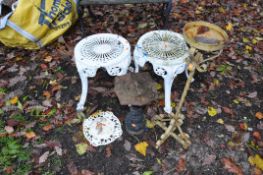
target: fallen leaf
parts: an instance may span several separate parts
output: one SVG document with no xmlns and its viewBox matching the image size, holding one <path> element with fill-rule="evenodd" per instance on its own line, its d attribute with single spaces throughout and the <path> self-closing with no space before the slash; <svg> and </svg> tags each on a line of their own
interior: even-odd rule
<svg viewBox="0 0 263 175">
<path fill-rule="evenodd" d="M 253 49 L 251 46 L 247 45 L 245 47 L 245 51 L 248 52 L 252 51 Z"/>
<path fill-rule="evenodd" d="M 162 84 L 158 83 L 156 85 L 156 89 L 158 90 L 162 90 L 163 87 Z"/>
<path fill-rule="evenodd" d="M 220 124 L 224 124 L 224 120 L 220 118 L 220 120 L 219 118 L 216 122 Z"/>
<path fill-rule="evenodd" d="M 188 0 L 180 0 L 180 3 L 188 3 L 190 1 Z"/>
<path fill-rule="evenodd" d="M 46 151 L 45 153 L 40 156 L 39 160 L 39 164 L 44 163 L 47 159 L 49 155 L 49 151 Z"/>
<path fill-rule="evenodd" d="M 235 127 L 231 125 L 226 124 L 224 125 L 227 131 L 231 132 L 235 132 Z"/>
<path fill-rule="evenodd" d="M 150 120 L 146 119 L 146 127 L 150 129 L 154 128 L 155 124 Z"/>
<path fill-rule="evenodd" d="M 7 123 L 8 126 L 12 126 L 13 127 L 18 125 L 19 123 L 19 121 L 13 119 L 9 119 L 8 118 Z"/>
<path fill-rule="evenodd" d="M 148 25 L 148 23 L 140 23 L 137 28 L 139 29 L 143 29 L 147 27 Z"/>
<path fill-rule="evenodd" d="M 254 135 L 252 136 L 258 140 L 261 140 L 261 135 L 258 131 L 254 131 L 252 135 Z"/>
<path fill-rule="evenodd" d="M 18 101 L 18 97 L 16 96 L 12 98 L 8 101 L 13 105 L 15 105 Z"/>
<path fill-rule="evenodd" d="M 217 110 L 216 109 L 212 107 L 208 107 L 208 112 L 209 116 L 213 117 L 213 116 L 217 115 Z"/>
<path fill-rule="evenodd" d="M 4 169 L 4 170 L 6 174 L 10 174 L 13 173 L 14 170 L 12 169 L 15 167 L 11 166 L 9 166 Z"/>
<path fill-rule="evenodd" d="M 87 170 L 81 170 L 81 175 L 95 175 L 95 173 L 91 171 Z"/>
<path fill-rule="evenodd" d="M 5 126 L 4 128 L 7 133 L 10 134 L 14 132 L 14 128 L 11 126 Z"/>
<path fill-rule="evenodd" d="M 212 155 L 214 154 L 206 156 L 202 164 L 203 166 L 206 165 L 211 165 L 216 159 L 216 155 Z"/>
<path fill-rule="evenodd" d="M 43 93 L 43 97 L 44 95 L 48 100 L 51 96 L 51 95 L 49 91 L 44 91 Z"/>
<path fill-rule="evenodd" d="M 67 168 L 70 174 L 71 175 L 77 175 L 78 174 L 78 170 L 75 164 L 74 164 L 71 160 L 69 164 L 67 164 Z"/>
<path fill-rule="evenodd" d="M 186 162 L 184 156 L 181 156 L 176 166 L 176 169 L 179 173 L 185 171 L 186 169 Z"/>
<path fill-rule="evenodd" d="M 77 153 L 80 155 L 82 155 L 86 153 L 88 149 L 88 144 L 86 143 L 80 143 L 75 145 Z"/>
<path fill-rule="evenodd" d="M 257 96 L 257 91 L 255 91 L 253 92 L 248 94 L 248 97 L 251 98 L 256 98 Z"/>
<path fill-rule="evenodd" d="M 152 175 L 153 173 L 153 171 L 146 171 L 142 174 L 145 175 Z"/>
<path fill-rule="evenodd" d="M 204 26 L 200 26 L 199 28 L 198 26 L 197 33 L 198 35 L 203 34 L 209 31 L 210 29 L 208 27 Z"/>
<path fill-rule="evenodd" d="M 260 169 L 263 170 L 263 160 L 260 155 L 257 154 L 253 156 L 249 156 L 248 160 L 251 165 L 255 166 Z"/>
<path fill-rule="evenodd" d="M 62 148 L 58 146 L 55 146 L 55 150 L 58 155 L 61 156 L 62 156 Z"/>
<path fill-rule="evenodd" d="M 243 43 L 249 43 L 249 39 L 245 37 L 243 37 L 242 40 Z"/>
<path fill-rule="evenodd" d="M 248 127 L 247 123 L 240 123 L 239 125 L 240 129 L 245 131 L 249 128 Z"/>
<path fill-rule="evenodd" d="M 25 135 L 27 139 L 33 139 L 35 136 L 36 138 L 36 136 L 35 132 L 31 131 L 27 132 L 26 131 Z"/>
<path fill-rule="evenodd" d="M 225 114 L 226 113 L 232 115 L 233 115 L 233 113 L 232 109 L 231 109 L 227 107 L 222 107 L 222 108 Z"/>
<path fill-rule="evenodd" d="M 232 23 L 229 22 L 225 27 L 227 31 L 232 31 L 233 30 L 233 26 Z"/>
<path fill-rule="evenodd" d="M 51 62 L 53 58 L 51 57 L 53 56 L 48 56 L 43 60 L 46 62 Z"/>
<path fill-rule="evenodd" d="M 233 173 L 237 175 L 243 175 L 243 173 L 240 167 L 235 164 L 231 159 L 227 158 L 225 158 L 221 159 L 221 160 L 224 165 L 224 167 L 228 172 Z"/>
<path fill-rule="evenodd" d="M 112 153 L 111 148 L 112 147 L 108 146 L 106 148 L 106 156 L 107 158 L 111 157 Z"/>
<path fill-rule="evenodd" d="M 263 119 L 263 113 L 262 112 L 258 112 L 255 114 L 256 118 L 261 119 Z"/>
<path fill-rule="evenodd" d="M 42 129 L 47 132 L 48 131 L 52 129 L 53 128 L 51 124 L 50 124 L 43 126 Z"/>
<path fill-rule="evenodd" d="M 145 141 L 141 142 L 138 143 L 134 146 L 136 151 L 143 155 L 144 156 L 146 156 L 146 151 L 148 146 L 149 146 L 147 142 Z"/>
<path fill-rule="evenodd" d="M 131 149 L 131 143 L 127 140 L 125 140 L 124 145 L 123 145 L 126 151 L 130 151 Z"/>
<path fill-rule="evenodd" d="M 40 64 L 40 66 L 42 70 L 45 70 L 49 67 L 45 64 Z"/>
<path fill-rule="evenodd" d="M 159 100 L 159 104 L 162 108 L 165 104 L 165 103 L 163 99 L 161 99 Z"/>
<path fill-rule="evenodd" d="M 254 175 L 262 175 L 263 173 L 260 169 L 256 168 L 255 167 L 252 173 Z"/>
</svg>

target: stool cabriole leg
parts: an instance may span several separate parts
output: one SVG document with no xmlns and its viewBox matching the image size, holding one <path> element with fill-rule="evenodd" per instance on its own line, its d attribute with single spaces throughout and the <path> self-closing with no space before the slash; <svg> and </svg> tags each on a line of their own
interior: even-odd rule
<svg viewBox="0 0 263 175">
<path fill-rule="evenodd" d="M 79 103 L 77 105 L 77 111 L 83 111 L 84 109 L 84 105 L 87 97 L 88 87 L 88 78 L 84 73 L 80 72 L 79 71 L 80 79 L 81 79 L 82 91 Z"/>
<path fill-rule="evenodd" d="M 171 75 L 167 74 L 164 78 L 165 95 L 165 105 L 164 110 L 165 112 L 170 113 L 172 112 L 171 101 L 171 91 L 173 82 L 175 77 Z"/>
<path fill-rule="evenodd" d="M 135 73 L 138 73 L 139 71 L 139 66 L 136 61 L 134 61 L 135 71 Z"/>
</svg>

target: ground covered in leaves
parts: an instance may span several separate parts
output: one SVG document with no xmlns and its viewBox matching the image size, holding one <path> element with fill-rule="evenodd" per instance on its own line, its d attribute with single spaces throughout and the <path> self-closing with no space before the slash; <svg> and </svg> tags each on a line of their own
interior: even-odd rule
<svg viewBox="0 0 263 175">
<path fill-rule="evenodd" d="M 161 13 L 162 9 L 161 5 L 130 5 L 100 6 L 92 7 L 95 17 L 91 19 L 84 10 L 83 26 L 79 22 L 60 39 L 48 47 L 35 51 L 28 51 L 21 49 L 10 49 L 1 45 L 0 54 L 0 174 L 41 174 L 50 175 L 57 174 L 86 175 L 97 174 L 114 175 L 127 174 L 139 175 L 162 174 L 166 175 L 179 174 L 253 174 L 257 175 L 262 174 L 263 168 L 263 102 L 263 90 L 262 86 L 263 76 L 263 27 L 263 5 L 261 0 L 250 1 L 244 0 L 207 0 L 195 1 L 181 0 L 174 3 L 173 10 L 169 22 L 169 29 L 178 32 L 182 32 L 182 28 L 186 22 L 195 20 L 203 20 L 217 24 L 226 30 L 229 35 L 230 39 L 221 57 L 210 63 L 207 73 L 198 73 L 187 97 L 183 112 L 187 116 L 182 128 L 190 135 L 192 145 L 185 151 L 181 145 L 171 139 L 164 143 L 159 150 L 155 150 L 155 142 L 163 131 L 157 127 L 146 127 L 144 135 L 136 137 L 128 135 L 125 131 L 122 137 L 110 145 L 96 148 L 89 145 L 82 135 L 81 120 L 97 110 L 111 110 L 123 122 L 124 118 L 128 111 L 128 106 L 120 106 L 117 98 L 113 91 L 113 78 L 107 75 L 104 71 L 100 70 L 95 78 L 89 80 L 89 96 L 85 112 L 76 114 L 75 108 L 81 92 L 80 81 L 72 57 L 74 46 L 83 36 L 101 32 L 111 32 L 119 34 L 127 38 L 133 46 L 141 35 L 148 31 L 162 28 Z M 145 107 L 144 111 L 148 120 L 155 115 L 163 112 L 163 100 L 160 99 Z M 175 81 L 172 94 L 173 106 L 178 102 L 186 79 L 184 75 L 180 75 Z M 154 79 L 159 83 L 158 90 L 161 97 L 163 92 L 163 80 L 152 73 L 151 65 L 142 71 L 150 72 Z M 144 156 L 144 150 L 136 151 L 136 146 L 139 142 L 142 148 L 148 145 Z"/>
</svg>

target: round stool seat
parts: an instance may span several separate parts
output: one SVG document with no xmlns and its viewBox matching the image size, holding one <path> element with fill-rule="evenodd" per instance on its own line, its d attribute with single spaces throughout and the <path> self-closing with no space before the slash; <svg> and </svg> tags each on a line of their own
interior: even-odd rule
<svg viewBox="0 0 263 175">
<path fill-rule="evenodd" d="M 136 69 L 135 70 L 137 73 L 139 70 L 139 66 L 143 67 L 146 62 L 150 62 L 153 66 L 154 72 L 158 75 L 163 77 L 165 81 L 165 106 L 164 110 L 169 113 L 172 111 L 170 97 L 171 89 L 173 81 L 176 76 L 184 71 L 186 67 L 186 60 L 189 56 L 189 50 L 183 37 L 181 34 L 170 31 L 164 30 L 159 30 L 153 31 L 147 33 L 140 37 L 140 38 L 136 45 L 134 52 L 134 60 Z"/>
<path fill-rule="evenodd" d="M 102 33 L 100 34 L 95 34 L 87 37 L 81 40 L 76 46 L 74 50 L 74 56 L 77 68 L 81 79 L 82 87 L 82 91 L 81 95 L 80 100 L 77 106 L 77 110 L 83 110 L 86 99 L 88 89 L 88 85 L 87 78 L 90 77 L 95 77 L 96 73 L 99 68 L 105 68 L 110 76 L 119 76 L 123 75 L 127 73 L 128 67 L 131 61 L 130 45 L 128 41 L 124 38 L 120 36 L 115 34 Z"/>
<path fill-rule="evenodd" d="M 95 67 L 102 67 L 114 64 L 121 62 L 124 58 L 130 57 L 130 45 L 127 40 L 120 36 L 119 35 L 103 33 L 104 34 L 95 34 L 81 40 L 76 46 L 74 52 L 76 61 L 81 62 L 90 66 L 90 67 L 94 66 Z"/>
</svg>

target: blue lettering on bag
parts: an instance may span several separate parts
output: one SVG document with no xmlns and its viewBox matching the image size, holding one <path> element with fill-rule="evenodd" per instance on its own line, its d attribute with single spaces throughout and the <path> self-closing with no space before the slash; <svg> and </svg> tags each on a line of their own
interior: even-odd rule
<svg viewBox="0 0 263 175">
<path fill-rule="evenodd" d="M 69 0 L 65 0 L 67 1 L 63 4 L 62 5 L 61 0 L 54 0 L 50 11 L 48 12 L 47 13 L 45 8 L 46 4 L 46 0 L 41 0 L 40 8 L 37 7 L 40 12 L 40 15 L 38 23 L 41 25 L 46 25 L 50 28 L 52 29 L 56 28 L 60 28 L 61 26 L 65 26 L 66 25 L 62 25 L 59 27 L 55 27 L 57 26 L 56 20 L 60 21 L 60 22 L 64 20 L 66 16 L 72 12 L 72 2 Z M 60 8 L 63 7 L 63 9 Z"/>
</svg>

